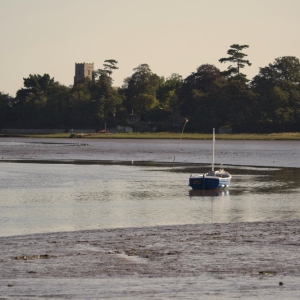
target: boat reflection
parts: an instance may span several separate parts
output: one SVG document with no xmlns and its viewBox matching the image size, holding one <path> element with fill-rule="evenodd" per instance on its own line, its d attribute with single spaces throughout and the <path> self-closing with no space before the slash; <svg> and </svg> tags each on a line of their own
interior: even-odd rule
<svg viewBox="0 0 300 300">
<path fill-rule="evenodd" d="M 189 190 L 189 196 L 192 197 L 200 197 L 209 196 L 213 197 L 218 196 L 222 197 L 223 196 L 229 196 L 230 194 L 229 190 L 220 189 L 210 190 L 195 190 L 191 189 L 193 190 Z"/>
</svg>

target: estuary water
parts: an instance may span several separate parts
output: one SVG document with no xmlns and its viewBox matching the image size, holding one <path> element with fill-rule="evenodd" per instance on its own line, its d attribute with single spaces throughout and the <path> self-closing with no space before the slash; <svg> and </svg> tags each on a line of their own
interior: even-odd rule
<svg viewBox="0 0 300 300">
<path fill-rule="evenodd" d="M 72 231 L 78 230 L 188 224 L 245 222 L 300 219 L 300 141 L 217 141 L 215 157 L 217 167 L 221 165 L 233 175 L 231 186 L 227 191 L 200 192 L 192 191 L 188 185 L 189 174 L 197 172 L 206 172 L 210 169 L 211 153 L 211 142 L 183 140 L 177 152 L 178 141 L 170 140 L 113 140 L 23 139 L 1 138 L 0 146 L 0 236 L 7 236 L 49 232 Z"/>
</svg>

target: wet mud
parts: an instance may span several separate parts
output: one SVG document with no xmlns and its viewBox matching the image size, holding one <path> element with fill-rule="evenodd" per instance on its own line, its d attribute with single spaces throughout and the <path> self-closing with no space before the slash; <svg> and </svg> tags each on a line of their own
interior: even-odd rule
<svg viewBox="0 0 300 300">
<path fill-rule="evenodd" d="M 67 232 L 7 237 L 0 238 L 0 289 L 1 295 L 22 295 L 28 293 L 28 286 L 42 280 L 56 284 L 66 281 L 65 289 L 70 289 L 70 283 L 80 286 L 88 279 L 110 280 L 121 282 L 126 289 L 125 279 L 136 288 L 139 287 L 140 291 L 130 297 L 140 299 L 146 299 L 152 295 L 145 283 L 147 279 L 154 280 L 156 294 L 165 284 L 164 295 L 172 296 L 174 285 L 166 283 L 172 278 L 172 282 L 191 280 L 197 282 L 203 280 L 210 284 L 211 290 L 220 289 L 220 295 L 229 295 L 226 285 L 233 280 L 244 286 L 257 279 L 254 296 L 267 289 L 266 298 L 273 295 L 272 289 L 279 286 L 285 286 L 284 293 L 292 298 L 294 292 L 300 290 L 294 282 L 300 280 L 299 248 L 300 244 L 300 221 L 289 221 L 246 223 L 164 226 Z M 62 296 L 57 295 L 53 287 L 48 287 L 47 294 L 64 299 L 74 295 L 74 290 L 65 290 Z M 124 295 L 124 290 L 120 291 L 102 288 L 107 298 Z M 230 288 L 230 294 L 235 290 L 240 296 L 245 293 L 237 286 Z M 96 297 L 99 287 L 88 298 Z M 194 299 L 187 289 L 185 297 Z M 36 290 L 32 295 L 39 295 L 39 288 L 35 286 Z M 203 283 L 198 283 L 199 293 Z M 267 279 L 268 287 L 266 287 L 264 279 Z"/>
<path fill-rule="evenodd" d="M 22 162 L 45 162 L 80 163 L 87 161 L 90 163 L 97 163 L 97 161 L 122 161 L 133 162 L 143 161 L 160 163 L 165 162 L 172 163 L 175 159 L 175 163 L 189 163 L 204 164 L 211 163 L 211 141 L 184 140 L 177 151 L 179 140 L 150 140 L 94 139 L 86 139 L 79 141 L 76 139 L 46 139 L 24 138 L 0 138 L 0 162 L 8 162 L 12 160 Z M 279 167 L 296 167 L 300 168 L 299 158 L 300 152 L 300 141 L 226 141 L 218 140 L 216 144 L 215 155 L 215 163 L 227 165 L 241 165 Z"/>
</svg>

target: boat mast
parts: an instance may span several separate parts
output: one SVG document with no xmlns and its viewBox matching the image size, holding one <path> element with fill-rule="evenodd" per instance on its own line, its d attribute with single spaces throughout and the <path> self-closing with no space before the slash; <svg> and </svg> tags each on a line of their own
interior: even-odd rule
<svg viewBox="0 0 300 300">
<path fill-rule="evenodd" d="M 215 138 L 215 128 L 213 128 L 213 139 L 212 154 L 212 171 L 214 171 L 214 152 Z"/>
</svg>

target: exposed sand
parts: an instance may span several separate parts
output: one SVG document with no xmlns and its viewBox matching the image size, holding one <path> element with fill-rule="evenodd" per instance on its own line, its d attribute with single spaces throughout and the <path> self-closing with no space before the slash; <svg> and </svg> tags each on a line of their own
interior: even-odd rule
<svg viewBox="0 0 300 300">
<path fill-rule="evenodd" d="M 241 297 L 246 300 L 261 296 L 265 299 L 296 299 L 300 293 L 300 264 L 299 260 L 300 232 L 300 221 L 298 221 L 221 224 L 170 226 L 161 226 L 145 228 L 134 228 L 41 234 L 0 238 L 0 291 L 1 299 L 15 299 L 44 298 L 48 297 L 62 299 L 70 298 L 87 299 L 97 298 L 122 299 L 166 299 L 175 297 L 187 299 L 207 299 Z"/>
</svg>

